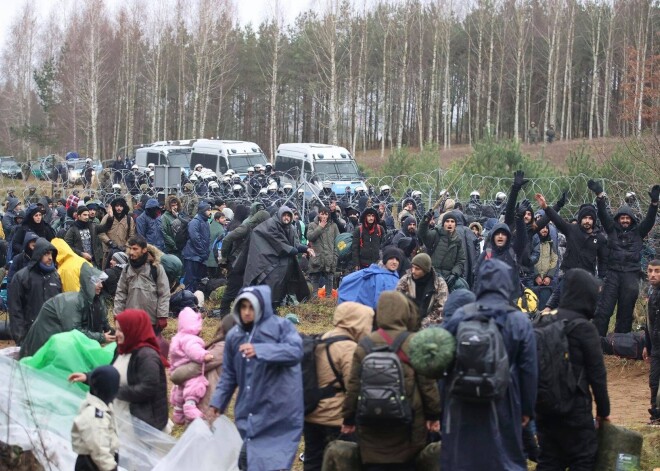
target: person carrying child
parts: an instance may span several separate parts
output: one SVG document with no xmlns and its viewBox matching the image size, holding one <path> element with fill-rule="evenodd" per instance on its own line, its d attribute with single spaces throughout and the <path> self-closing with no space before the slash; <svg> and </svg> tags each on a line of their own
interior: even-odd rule
<svg viewBox="0 0 660 471">
<path fill-rule="evenodd" d="M 178 331 L 172 339 L 170 347 L 170 354 L 171 372 L 182 366 L 192 362 L 202 364 L 213 360 L 214 356 L 204 348 L 204 341 L 199 336 L 202 326 L 202 317 L 199 313 L 186 306 L 178 315 Z M 205 395 L 209 383 L 204 374 L 203 366 L 201 374 L 190 378 L 180 385 L 174 385 L 171 391 L 170 403 L 174 406 L 173 420 L 177 425 L 205 416 L 198 407 L 198 403 Z"/>
<path fill-rule="evenodd" d="M 78 454 L 75 466 L 75 471 L 112 471 L 118 469 L 118 458 L 119 440 L 112 402 L 115 398 L 119 390 L 120 374 L 114 367 L 109 365 L 96 368 L 89 376 L 89 392 L 79 409 L 78 414 L 74 420 L 71 434 L 73 451 Z"/>
</svg>

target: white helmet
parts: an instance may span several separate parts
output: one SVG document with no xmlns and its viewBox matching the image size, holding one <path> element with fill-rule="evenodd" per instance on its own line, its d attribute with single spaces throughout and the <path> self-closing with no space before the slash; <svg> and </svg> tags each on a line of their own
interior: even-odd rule
<svg viewBox="0 0 660 471">
<path fill-rule="evenodd" d="M 243 188 L 243 186 L 239 184 L 234 184 L 232 188 L 233 191 L 241 191 Z"/>
<path fill-rule="evenodd" d="M 287 183 L 283 185 L 283 189 L 292 189 L 292 184 L 288 183 Z"/>
<path fill-rule="evenodd" d="M 227 176 L 224 176 L 222 180 L 225 183 L 230 183 L 231 181 L 231 177 Z"/>
<path fill-rule="evenodd" d="M 231 221 L 232 220 L 234 216 L 234 212 L 229 208 L 224 208 L 222 211 L 222 212 L 225 216 L 227 220 Z"/>
<path fill-rule="evenodd" d="M 355 191 L 358 192 L 366 192 L 366 188 L 363 186 L 359 186 L 357 187 L 356 187 Z"/>
<path fill-rule="evenodd" d="M 217 189 L 219 188 L 219 184 L 215 181 L 211 181 L 210 183 L 209 181 L 208 188 L 211 189 Z"/>
<path fill-rule="evenodd" d="M 216 176 L 213 172 L 209 172 L 207 173 L 203 173 L 202 175 L 203 179 L 208 180 L 213 180 L 217 177 Z"/>
<path fill-rule="evenodd" d="M 260 164 L 256 164 L 254 167 L 255 171 L 259 171 L 263 169 L 264 167 Z"/>
<path fill-rule="evenodd" d="M 322 185 L 324 189 L 326 188 L 331 189 L 332 187 L 332 182 L 327 180 L 325 181 L 323 181 Z"/>
<path fill-rule="evenodd" d="M 422 192 L 418 190 L 416 190 L 411 193 L 411 197 L 416 198 L 416 197 L 420 197 L 422 196 Z"/>
<path fill-rule="evenodd" d="M 148 166 L 148 168 L 153 169 L 155 168 L 155 164 L 153 163 L 149 163 Z"/>
<path fill-rule="evenodd" d="M 448 190 L 446 189 L 442 189 L 439 194 L 440 197 L 444 197 L 447 193 L 448 195 Z"/>
<path fill-rule="evenodd" d="M 91 163 L 93 161 L 89 158 L 87 158 L 85 162 L 87 163 Z"/>
<path fill-rule="evenodd" d="M 475 197 L 480 197 L 480 195 L 479 191 L 475 191 L 477 190 L 470 192 L 470 197 L 477 196 Z"/>
<path fill-rule="evenodd" d="M 203 167 L 204 166 L 200 163 L 199 163 L 195 165 L 194 168 L 195 171 L 201 171 Z"/>
<path fill-rule="evenodd" d="M 304 194 L 305 191 L 304 188 L 299 188 L 297 191 L 298 194 L 300 195 Z"/>
<path fill-rule="evenodd" d="M 272 182 L 268 185 L 267 190 L 270 191 L 276 191 L 278 187 L 276 182 Z"/>
<path fill-rule="evenodd" d="M 190 176 L 189 180 L 192 182 L 196 182 L 198 181 L 198 177 L 194 174 Z"/>
<path fill-rule="evenodd" d="M 113 190 L 114 189 L 121 190 L 121 185 L 116 183 L 112 185 Z"/>
<path fill-rule="evenodd" d="M 388 185 L 383 185 L 380 187 L 380 191 L 382 192 L 386 191 L 390 191 L 391 189 L 392 188 Z"/>
<path fill-rule="evenodd" d="M 636 198 L 636 194 L 634 192 L 630 191 L 631 192 L 627 192 L 625 196 L 626 199 L 632 198 Z"/>
<path fill-rule="evenodd" d="M 136 164 L 135 164 L 130 168 L 133 170 L 138 170 L 139 168 L 140 167 Z"/>
<path fill-rule="evenodd" d="M 496 195 L 496 200 L 500 202 L 505 200 L 506 198 L 506 194 L 503 192 L 498 192 Z"/>
<path fill-rule="evenodd" d="M 153 177 L 155 173 L 152 169 L 150 172 L 149 170 L 149 177 Z"/>
<path fill-rule="evenodd" d="M 230 175 L 234 175 L 236 172 L 232 169 L 230 169 L 226 172 L 229 173 Z"/>
<path fill-rule="evenodd" d="M 230 178 L 233 174 L 234 173 L 230 170 L 226 171 L 224 174 L 224 176 L 229 176 Z"/>
<path fill-rule="evenodd" d="M 247 170 L 248 174 L 249 172 L 253 172 L 255 171 L 255 167 L 251 167 L 253 166 L 247 168 Z"/>
<path fill-rule="evenodd" d="M 266 193 L 267 195 L 267 188 L 261 188 L 259 192 L 259 194 L 265 195 Z"/>
</svg>

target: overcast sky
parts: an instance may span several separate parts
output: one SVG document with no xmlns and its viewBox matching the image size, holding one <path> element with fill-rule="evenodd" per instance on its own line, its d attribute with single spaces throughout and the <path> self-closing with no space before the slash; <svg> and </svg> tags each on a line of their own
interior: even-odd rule
<svg viewBox="0 0 660 471">
<path fill-rule="evenodd" d="M 68 6 L 73 4 L 74 0 L 0 0 L 0 43 L 3 49 L 9 27 L 14 18 L 26 3 L 33 3 L 37 9 L 40 20 L 47 18 L 52 8 L 62 9 L 62 5 Z M 235 0 L 238 7 L 238 20 L 244 25 L 251 22 L 256 26 L 264 19 L 272 16 L 275 0 Z M 300 12 L 309 9 L 318 4 L 318 0 L 279 0 L 286 22 L 291 23 Z M 128 1 L 126 0 L 105 0 L 106 4 L 111 11 Z M 159 2 L 159 0 L 144 0 L 150 2 Z M 77 0 L 80 2 L 85 0 Z"/>
</svg>

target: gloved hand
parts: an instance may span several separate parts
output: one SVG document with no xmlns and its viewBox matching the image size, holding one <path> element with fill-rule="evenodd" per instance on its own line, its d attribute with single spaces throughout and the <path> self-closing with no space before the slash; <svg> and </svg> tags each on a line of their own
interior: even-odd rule
<svg viewBox="0 0 660 471">
<path fill-rule="evenodd" d="M 514 188 L 520 189 L 526 184 L 530 181 L 529 180 L 524 178 L 524 171 L 520 170 L 517 170 L 514 174 L 514 182 L 513 184 Z"/>
<path fill-rule="evenodd" d="M 658 203 L 660 199 L 660 185 L 657 184 L 652 187 L 650 193 L 649 191 L 649 195 L 651 199 L 651 203 Z"/>
<path fill-rule="evenodd" d="M 115 242 L 111 240 L 108 243 L 109 248 L 113 250 L 119 250 L 119 248 Z"/>
<path fill-rule="evenodd" d="M 528 199 L 524 199 L 524 200 L 518 203 L 516 209 L 516 216 L 522 219 L 527 211 L 531 211 L 533 213 L 530 201 Z"/>
<path fill-rule="evenodd" d="M 564 190 L 561 195 L 556 204 L 558 210 L 561 210 L 565 205 L 567 201 L 567 191 L 569 190 Z"/>
<path fill-rule="evenodd" d="M 431 209 L 424 215 L 424 219 L 427 223 L 428 222 L 432 219 L 433 219 L 434 213 L 435 212 Z"/>
<path fill-rule="evenodd" d="M 587 183 L 588 188 L 597 195 L 603 192 L 603 188 L 601 183 L 592 179 L 590 179 Z"/>
<path fill-rule="evenodd" d="M 164 330 L 167 326 L 168 322 L 168 318 L 166 317 L 159 317 L 157 320 L 157 326 L 160 330 Z"/>
<path fill-rule="evenodd" d="M 449 289 L 452 289 L 457 279 L 457 277 L 456 275 L 452 273 L 453 274 L 448 275 L 446 279 L 445 280 L 447 285 Z"/>
</svg>

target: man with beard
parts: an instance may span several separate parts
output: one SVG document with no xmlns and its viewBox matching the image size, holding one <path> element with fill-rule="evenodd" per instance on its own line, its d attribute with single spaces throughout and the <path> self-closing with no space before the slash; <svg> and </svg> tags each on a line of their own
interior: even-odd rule
<svg viewBox="0 0 660 471">
<path fill-rule="evenodd" d="M 408 297 L 413 300 L 418 309 L 419 318 L 417 324 L 423 328 L 433 325 L 441 324 L 443 320 L 443 308 L 448 296 L 448 288 L 446 283 L 433 269 L 431 257 L 425 253 L 419 253 L 412 260 L 412 266 L 409 272 L 403 275 L 399 281 L 396 289 Z"/>
<path fill-rule="evenodd" d="M 620 333 L 629 333 L 632 328 L 634 307 L 639 293 L 639 281 L 641 270 L 641 253 L 643 249 L 643 239 L 649 234 L 655 222 L 660 196 L 660 185 L 654 185 L 649 194 L 651 202 L 644 220 L 638 223 L 631 208 L 627 205 L 623 205 L 612 218 L 608 210 L 602 185 L 594 180 L 589 180 L 588 185 L 589 189 L 595 193 L 597 197 L 598 216 L 607 234 L 609 251 L 606 281 L 597 307 L 594 321 L 602 337 L 606 335 L 610 318 L 616 305 L 617 309 L 615 332 Z"/>
<path fill-rule="evenodd" d="M 89 218 L 89 209 L 83 205 L 79 205 L 76 210 L 78 217 L 74 223 L 68 230 L 64 238 L 65 242 L 71 247 L 76 254 L 82 257 L 87 261 L 97 266 L 102 265 L 103 255 L 100 245 L 96 243 L 97 238 L 96 225 Z"/>
<path fill-rule="evenodd" d="M 167 325 L 170 297 L 169 282 L 164 268 L 160 263 L 160 256 L 150 260 L 146 240 L 140 236 L 135 236 L 128 240 L 129 265 L 123 270 L 119 280 L 115 297 L 113 311 L 115 316 L 127 309 L 142 309 L 148 313 L 153 327 L 156 332 L 162 331 Z"/>
<path fill-rule="evenodd" d="M 536 194 L 535 197 L 539 205 L 546 213 L 550 220 L 554 223 L 558 230 L 566 236 L 566 250 L 560 266 L 559 280 L 551 297 L 546 304 L 546 309 L 556 309 L 560 297 L 563 273 L 572 268 L 581 268 L 594 275 L 597 269 L 600 277 L 604 276 L 607 257 L 607 240 L 604 235 L 595 229 L 596 209 L 590 204 L 583 204 L 578 211 L 577 224 L 572 224 L 560 217 L 556 211 L 548 205 L 542 194 Z"/>
<path fill-rule="evenodd" d="M 401 249 L 406 257 L 410 259 L 419 246 L 417 238 L 417 224 L 415 218 L 412 216 L 408 216 L 403 221 L 401 225 L 401 229 L 392 237 L 392 245 Z"/>
<path fill-rule="evenodd" d="M 441 225 L 437 226 L 433 229 L 429 229 L 429 223 L 433 216 L 431 210 L 423 220 L 420 226 L 419 235 L 430 254 L 433 264 L 434 269 L 444 278 L 450 291 L 461 288 L 466 289 L 469 287 L 466 281 L 462 278 L 465 265 L 465 253 L 462 242 L 458 236 L 456 229 L 458 216 L 456 213 L 452 212 L 445 213 L 442 218 Z"/>
<path fill-rule="evenodd" d="M 353 207 L 349 206 L 345 210 L 347 218 L 346 228 L 346 232 L 352 233 L 359 225 L 359 211 Z"/>
<path fill-rule="evenodd" d="M 114 199 L 106 209 L 107 213 L 103 218 L 97 230 L 99 234 L 99 238 L 103 245 L 104 250 L 102 268 L 107 268 L 113 253 L 119 251 L 124 251 L 128 240 L 135 235 L 135 223 L 132 218 L 128 215 L 129 209 L 126 201 L 122 196 Z"/>
<path fill-rule="evenodd" d="M 648 299 L 648 312 L 645 331 L 646 335 L 646 345 L 643 351 L 643 357 L 645 361 L 650 362 L 650 367 L 649 384 L 651 392 L 651 408 L 648 410 L 651 415 L 651 424 L 660 424 L 660 413 L 657 408 L 657 396 L 660 379 L 660 259 L 656 259 L 649 262 L 647 269 L 648 280 L 650 287 L 650 291 Z"/>
<path fill-rule="evenodd" d="M 164 251 L 164 238 L 162 228 L 162 222 L 159 203 L 156 199 L 151 198 L 146 202 L 145 210 L 136 220 L 136 230 L 137 234 L 144 238 L 150 244 L 158 248 L 159 250 Z"/>
<path fill-rule="evenodd" d="M 315 251 L 303 245 L 297 245 L 295 233 L 291 224 L 293 217 L 293 212 L 286 206 L 282 206 L 278 211 L 277 216 L 271 218 L 254 228 L 250 240 L 247 263 L 244 278 L 244 286 L 248 286 L 266 284 L 272 289 L 272 303 L 275 308 L 281 304 L 286 294 L 295 294 L 299 302 L 309 296 L 309 289 L 297 261 L 297 255 L 305 253 L 309 256 L 314 257 Z"/>
</svg>

